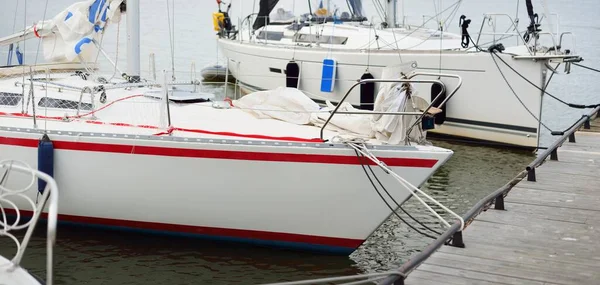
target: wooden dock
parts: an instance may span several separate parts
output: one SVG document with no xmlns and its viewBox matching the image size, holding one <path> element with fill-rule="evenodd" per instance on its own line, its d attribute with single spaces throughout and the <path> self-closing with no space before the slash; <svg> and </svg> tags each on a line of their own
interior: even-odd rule
<svg viewBox="0 0 600 285">
<path fill-rule="evenodd" d="M 505 210 L 496 210 L 492 208 L 480 214 L 465 230 L 463 234 L 465 248 L 443 246 L 416 269 L 408 275 L 404 284 L 600 284 L 600 121 L 594 120 L 590 130 L 575 132 L 576 143 L 566 142 L 558 149 L 558 161 L 548 160 L 536 169 L 537 182 L 530 182 L 524 179 L 515 186 L 504 200 Z"/>
</svg>

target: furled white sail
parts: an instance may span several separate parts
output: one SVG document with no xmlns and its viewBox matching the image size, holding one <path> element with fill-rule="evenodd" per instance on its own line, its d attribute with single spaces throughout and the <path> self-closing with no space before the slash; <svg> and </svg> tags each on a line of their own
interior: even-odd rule
<svg viewBox="0 0 600 285">
<path fill-rule="evenodd" d="M 428 104 L 423 98 L 416 96 L 415 88 L 408 85 L 408 83 L 393 82 L 391 83 L 381 83 L 374 105 L 374 111 L 379 112 L 418 112 L 424 110 Z M 390 144 L 398 144 L 406 140 L 406 132 L 414 123 L 417 119 L 416 116 L 392 116 L 375 114 L 372 119 L 373 129 L 375 136 L 378 140 L 386 141 Z M 396 66 L 390 66 L 383 69 L 382 75 L 382 79 L 397 79 L 402 78 L 414 70 L 411 66 L 414 63 L 410 62 Z M 416 128 L 410 134 L 410 141 L 416 142 L 420 142 L 424 140 L 425 134 L 422 130 Z M 407 95 L 407 89 L 412 90 Z"/>
<path fill-rule="evenodd" d="M 12 44 L 36 37 L 42 39 L 44 56 L 46 60 L 57 62 L 72 62 L 80 56 L 86 61 L 96 56 L 96 49 L 92 41 L 98 38 L 109 22 L 115 23 L 120 21 L 121 13 L 120 6 L 123 0 L 87 0 L 75 3 L 56 15 L 53 19 L 40 21 L 22 31 L 6 37 L 0 38 L 0 46 Z"/>
<path fill-rule="evenodd" d="M 97 51 L 92 41 L 97 39 L 109 22 L 116 22 L 120 21 L 120 5 L 123 0 L 88 0 L 75 3 L 55 16 L 53 19 L 37 23 L 35 27 L 47 30 L 49 28 L 54 32 L 43 35 L 35 35 L 42 37 L 45 59 L 52 61 L 66 61 L 70 62 L 78 59 L 78 55 L 87 60 L 95 56 Z"/>
</svg>

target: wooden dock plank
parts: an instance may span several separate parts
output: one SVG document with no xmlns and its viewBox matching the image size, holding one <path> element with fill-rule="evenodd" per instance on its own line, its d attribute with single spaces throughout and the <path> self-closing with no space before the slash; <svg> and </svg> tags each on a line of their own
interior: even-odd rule
<svg viewBox="0 0 600 285">
<path fill-rule="evenodd" d="M 456 285 L 460 285 L 465 284 L 465 278 L 463 277 L 450 276 L 445 274 L 441 274 L 434 272 L 414 271 L 416 272 L 411 273 L 411 281 L 413 278 L 417 278 L 417 284 L 434 284 L 438 285 L 441 284 Z M 475 279 L 468 279 L 468 283 L 471 284 L 489 285 L 504 284 L 500 283 L 487 281 Z"/>
<path fill-rule="evenodd" d="M 551 220 L 533 216 L 515 215 L 507 215 L 501 211 L 493 210 L 475 220 L 478 221 L 503 225 L 527 228 L 530 231 L 538 231 L 543 233 L 547 232 L 556 233 L 560 231 L 571 233 L 585 233 L 586 236 L 596 236 L 600 239 L 600 227 L 597 221 L 589 221 L 577 222 L 567 221 Z M 506 208 L 511 211 L 510 205 Z M 547 207 L 546 209 L 551 211 L 551 208 Z M 539 214 L 545 214 L 543 212 Z"/>
<path fill-rule="evenodd" d="M 549 253 L 547 248 L 535 249 L 528 249 L 526 250 L 517 248 L 505 247 L 494 244 L 490 244 L 469 239 L 468 251 L 461 248 L 446 246 L 442 247 L 436 254 L 445 253 L 470 257 L 476 257 L 502 261 L 509 261 L 526 264 L 531 263 L 531 264 L 546 263 L 550 265 L 557 264 L 563 265 L 565 269 L 571 270 L 584 269 L 579 272 L 593 272 L 600 271 L 600 263 L 591 263 L 587 260 L 583 260 L 577 257 L 573 257 L 569 255 L 558 256 L 555 252 Z"/>
<path fill-rule="evenodd" d="M 600 204 L 600 196 L 582 195 L 558 191 L 548 191 L 535 189 L 531 189 L 515 187 L 513 190 L 505 200 L 509 202 L 538 205 L 548 205 L 558 207 L 562 207 L 574 209 L 593 210 L 600 211 L 599 202 Z"/>
<path fill-rule="evenodd" d="M 526 250 L 533 249 L 547 249 L 548 254 L 553 254 L 557 252 L 563 253 L 568 256 L 588 258 L 600 260 L 600 251 L 596 253 L 589 251 L 596 243 L 587 239 L 579 239 L 581 234 L 568 233 L 561 231 L 551 235 L 547 232 L 515 226 L 499 224 L 493 224 L 479 221 L 473 229 L 469 228 L 469 235 L 474 235 L 469 239 L 484 243 L 491 243 L 500 246 L 508 246 L 513 248 Z"/>
<path fill-rule="evenodd" d="M 600 168 L 595 166 L 583 165 L 579 163 L 573 163 L 563 162 L 559 165 L 556 163 L 547 163 L 543 165 L 545 173 L 553 173 L 557 175 L 569 176 L 573 176 L 573 178 L 582 179 L 594 179 L 600 176 Z"/>
<path fill-rule="evenodd" d="M 480 214 L 463 233 L 465 248 L 443 246 L 409 275 L 405 284 L 600 284 L 600 132 L 600 121 L 593 121 L 591 130 L 576 133 L 576 143 L 565 142 L 558 152 L 558 161 L 547 161 L 536 169 L 537 182 L 522 181 L 514 187 L 505 199 L 505 210 L 488 210 Z"/>
<path fill-rule="evenodd" d="M 593 181 L 582 179 L 576 179 L 572 177 L 566 177 L 554 175 L 547 173 L 537 173 L 537 182 L 521 181 L 518 186 L 518 188 L 535 189 L 546 191 L 568 192 L 573 193 L 579 194 L 600 195 L 600 191 L 596 191 L 590 188 L 590 183 L 596 183 L 592 180 Z"/>
<path fill-rule="evenodd" d="M 533 280 L 525 280 L 521 278 L 499 274 L 495 274 L 494 272 L 475 270 L 466 267 L 464 268 L 454 268 L 446 266 L 441 266 L 427 263 L 420 265 L 418 271 L 440 273 L 446 275 L 454 277 L 460 277 L 468 279 L 464 281 L 467 281 L 471 279 L 504 284 L 518 285 L 521 284 L 536 284 L 538 285 L 549 284 L 544 282 Z M 552 284 L 558 284 L 556 283 L 549 283 Z"/>
<path fill-rule="evenodd" d="M 570 222 L 591 224 L 592 225 L 596 225 L 600 224 L 600 214 L 598 211 L 566 208 L 562 207 L 556 207 L 540 205 L 513 203 L 505 202 L 505 206 L 508 211 L 514 212 L 519 215 L 529 216 L 535 218 L 540 218 L 549 220 Z"/>
<path fill-rule="evenodd" d="M 441 254 L 430 258 L 427 263 L 452 268 L 460 269 L 464 266 L 468 266 L 469 270 L 483 272 L 490 272 L 497 275 L 506 276 L 510 276 L 524 280 L 528 280 L 536 282 L 564 284 L 575 283 L 580 283 L 593 276 L 584 276 L 564 275 L 564 268 L 561 264 L 557 263 L 551 265 L 544 263 L 531 264 L 518 262 L 501 261 L 493 259 L 488 259 L 477 257 L 468 257 L 457 255 L 449 255 L 442 258 Z M 519 267 L 519 271 L 514 269 Z M 578 269 L 583 268 L 579 265 Z"/>
</svg>

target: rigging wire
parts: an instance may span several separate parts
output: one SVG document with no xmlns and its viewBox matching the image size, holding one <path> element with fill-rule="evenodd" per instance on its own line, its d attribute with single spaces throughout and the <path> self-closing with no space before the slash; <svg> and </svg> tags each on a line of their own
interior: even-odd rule
<svg viewBox="0 0 600 285">
<path fill-rule="evenodd" d="M 12 31 L 14 34 L 16 27 L 17 18 L 19 3 L 21 1 L 15 1 L 16 3 L 14 15 L 14 17 Z"/>
<path fill-rule="evenodd" d="M 439 1 L 437 0 L 433 0 L 434 10 L 435 14 L 436 13 L 434 17 L 436 18 L 436 20 L 438 23 L 439 25 L 440 19 L 439 20 L 440 13 L 438 13 L 438 5 L 435 3 Z M 441 6 L 440 4 L 440 8 L 441 10 Z"/>
<path fill-rule="evenodd" d="M 600 70 L 598 69 L 597 69 L 590 67 L 586 66 L 576 63 L 572 63 L 572 64 L 583 68 L 586 69 L 596 72 L 600 73 Z"/>
<path fill-rule="evenodd" d="M 515 73 L 520 77 L 543 93 L 560 102 L 561 103 L 566 105 L 572 108 L 580 109 L 591 108 L 595 108 L 599 106 L 600 106 L 600 104 L 595 104 L 589 105 L 579 104 L 569 103 L 563 100 L 552 94 L 541 88 L 534 83 L 532 82 L 516 70 L 503 59 L 498 55 L 494 52 L 492 52 L 492 55 L 494 55 Z"/>
<path fill-rule="evenodd" d="M 23 25 L 24 23 L 23 34 L 23 38 L 25 38 L 27 27 L 27 0 L 24 0 L 24 20 Z M 22 71 L 22 93 L 23 99 L 25 96 L 25 64 L 22 65 L 23 68 Z M 26 41 L 23 41 L 23 53 L 26 53 Z M 24 114 L 25 112 L 25 105 L 21 103 L 22 109 L 21 113 Z M 25 63 L 25 56 L 23 58 L 23 63 Z"/>
<path fill-rule="evenodd" d="M 546 125 L 542 122 L 540 118 L 539 118 L 528 108 L 517 94 L 513 88 L 510 84 L 505 75 L 502 71 L 496 60 L 494 56 L 496 52 L 491 52 L 491 56 L 499 72 L 504 80 L 511 91 L 512 93 L 516 98 L 529 114 L 545 128 L 552 133 L 554 132 Z"/>
<path fill-rule="evenodd" d="M 366 72 L 369 72 L 370 66 L 370 61 L 371 41 L 371 27 L 369 30 L 369 46 L 367 48 L 367 63 Z M 373 24 L 371 20 L 370 26 L 373 27 Z"/>
<path fill-rule="evenodd" d="M 176 80 L 175 76 L 174 59 L 174 0 L 173 3 L 173 26 L 172 28 L 171 22 L 171 18 L 169 0 L 166 0 L 167 7 L 168 25 L 169 33 L 169 37 L 171 56 L 172 77 L 173 82 L 174 81 Z"/>
<path fill-rule="evenodd" d="M 439 73 L 442 73 L 442 58 L 443 42 L 444 32 L 444 28 L 443 21 L 442 23 L 439 19 L 439 13 L 438 16 L 438 22 L 440 33 L 440 37 L 439 60 Z M 440 0 L 439 4 L 440 10 L 442 6 L 442 4 L 441 0 Z M 434 7 L 435 5 L 435 1 L 437 0 L 434 0 Z M 440 79 L 439 75 L 438 78 L 439 79 Z M 437 7 L 436 10 L 437 12 Z"/>
<path fill-rule="evenodd" d="M 548 86 L 549 82 L 544 84 L 544 88 L 541 88 L 527 78 L 515 69 L 497 54 L 496 49 L 494 49 L 497 45 L 489 48 L 487 52 L 491 54 L 493 60 L 498 70 L 512 92 L 526 110 L 545 128 L 552 133 L 559 133 L 553 131 L 548 127 L 529 110 L 516 93 L 508 81 L 497 62 L 496 59 L 497 58 L 505 65 L 516 74 L 528 83 L 540 91 L 561 103 L 569 107 L 577 109 L 594 108 L 599 107 L 600 104 L 593 104 L 589 105 L 569 103 L 546 91 L 546 87 Z M 484 52 L 473 40 L 469 35 L 468 38 L 474 46 L 478 51 Z M 592 68 L 584 67 L 590 69 L 594 71 L 600 72 L 600 70 L 596 70 Z M 575 63 L 571 63 L 580 66 L 582 65 Z M 553 74 L 549 77 L 552 78 Z"/>
<path fill-rule="evenodd" d="M 372 0 L 373 3 L 375 8 L 378 15 L 381 19 L 383 21 L 385 21 L 385 10 L 382 5 L 380 1 L 378 0 Z"/>
<path fill-rule="evenodd" d="M 37 64 L 39 53 L 39 51 L 42 39 L 40 38 L 39 37 L 38 42 L 38 43 L 34 65 L 35 67 Z M 46 100 L 48 96 L 48 86 L 47 82 L 49 82 L 49 75 L 47 71 L 46 74 L 46 79 L 45 94 Z M 47 9 L 49 0 L 46 0 L 44 11 L 42 19 L 46 20 Z M 47 121 L 49 120 L 44 120 L 44 130 L 46 133 L 47 129 Z M 44 114 L 47 118 L 48 114 L 48 108 L 44 108 Z M 32 108 L 35 108 L 35 102 L 32 102 Z M 41 29 L 43 29 L 43 25 L 44 21 L 42 23 Z M 31 89 L 31 92 L 33 92 L 33 89 Z M 34 114 L 35 116 L 35 111 Z"/>
<path fill-rule="evenodd" d="M 39 37 L 38 42 L 36 54 L 34 65 L 35 67 L 37 64 L 39 53 L 40 48 L 42 39 L 40 38 Z M 49 0 L 46 0 L 45 6 L 44 8 L 43 19 L 47 18 L 46 17 L 48 4 Z M 43 29 L 43 25 L 45 21 L 42 21 L 42 27 L 41 25 L 40 29 Z"/>
<path fill-rule="evenodd" d="M 427 21 L 423 22 L 423 24 L 422 24 L 409 33 L 408 33 L 401 38 L 397 40 L 397 42 L 401 41 L 407 38 L 424 27 L 428 23 L 436 17 L 437 16 L 431 16 L 433 17 L 429 17 Z M 444 13 L 455 7 L 459 5 L 462 1 L 459 0 L 442 11 L 439 13 Z M 420 43 L 413 46 L 409 48 L 404 48 L 401 50 L 405 50 L 413 48 L 418 46 L 424 43 L 433 36 L 431 34 L 429 37 L 424 40 Z M 391 44 L 387 46 L 382 47 L 384 48 L 390 46 Z"/>
<path fill-rule="evenodd" d="M 354 12 L 351 7 L 349 0 L 344 1 L 346 2 L 348 9 L 352 15 L 353 16 L 354 16 Z"/>
<path fill-rule="evenodd" d="M 461 5 L 463 0 L 458 0 L 458 5 L 456 5 L 445 20 L 446 23 L 445 30 L 447 30 L 449 29 L 451 24 L 453 23 L 459 9 Z"/>
<path fill-rule="evenodd" d="M 113 73 L 109 79 L 108 78 L 109 83 L 116 75 L 118 63 L 119 55 L 119 46 L 120 38 L 119 40 L 120 34 L 120 25 L 121 21 L 120 20 L 117 24 L 116 44 L 116 51 L 114 68 Z"/>
<path fill-rule="evenodd" d="M 396 37 L 396 34 L 394 30 L 394 27 L 392 27 L 392 33 L 394 40 L 395 46 L 396 44 L 396 50 L 399 57 L 400 62 L 402 65 L 403 61 L 400 49 L 399 48 L 398 41 Z"/>
</svg>

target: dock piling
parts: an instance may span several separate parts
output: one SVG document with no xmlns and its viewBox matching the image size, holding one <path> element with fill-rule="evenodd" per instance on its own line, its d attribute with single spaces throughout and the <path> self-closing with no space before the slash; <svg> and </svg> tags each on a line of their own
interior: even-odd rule
<svg viewBox="0 0 600 285">
<path fill-rule="evenodd" d="M 576 141 L 575 137 L 575 133 L 571 133 L 569 136 L 569 142 L 571 143 L 575 143 Z"/>
<path fill-rule="evenodd" d="M 536 177 L 535 168 L 530 168 L 532 169 L 528 169 L 527 180 L 528 181 L 532 182 L 536 182 Z"/>
<path fill-rule="evenodd" d="M 554 161 L 558 161 L 558 158 L 557 149 L 555 149 L 551 152 L 550 159 L 550 160 Z"/>
<path fill-rule="evenodd" d="M 459 232 L 454 233 L 453 237 L 450 243 L 450 244 L 452 247 L 465 248 L 465 245 L 463 240 L 462 231 L 457 231 Z"/>
<path fill-rule="evenodd" d="M 497 210 L 505 210 L 504 201 L 504 195 L 498 195 L 500 196 L 496 197 L 494 205 L 495 205 L 494 209 Z"/>
</svg>

